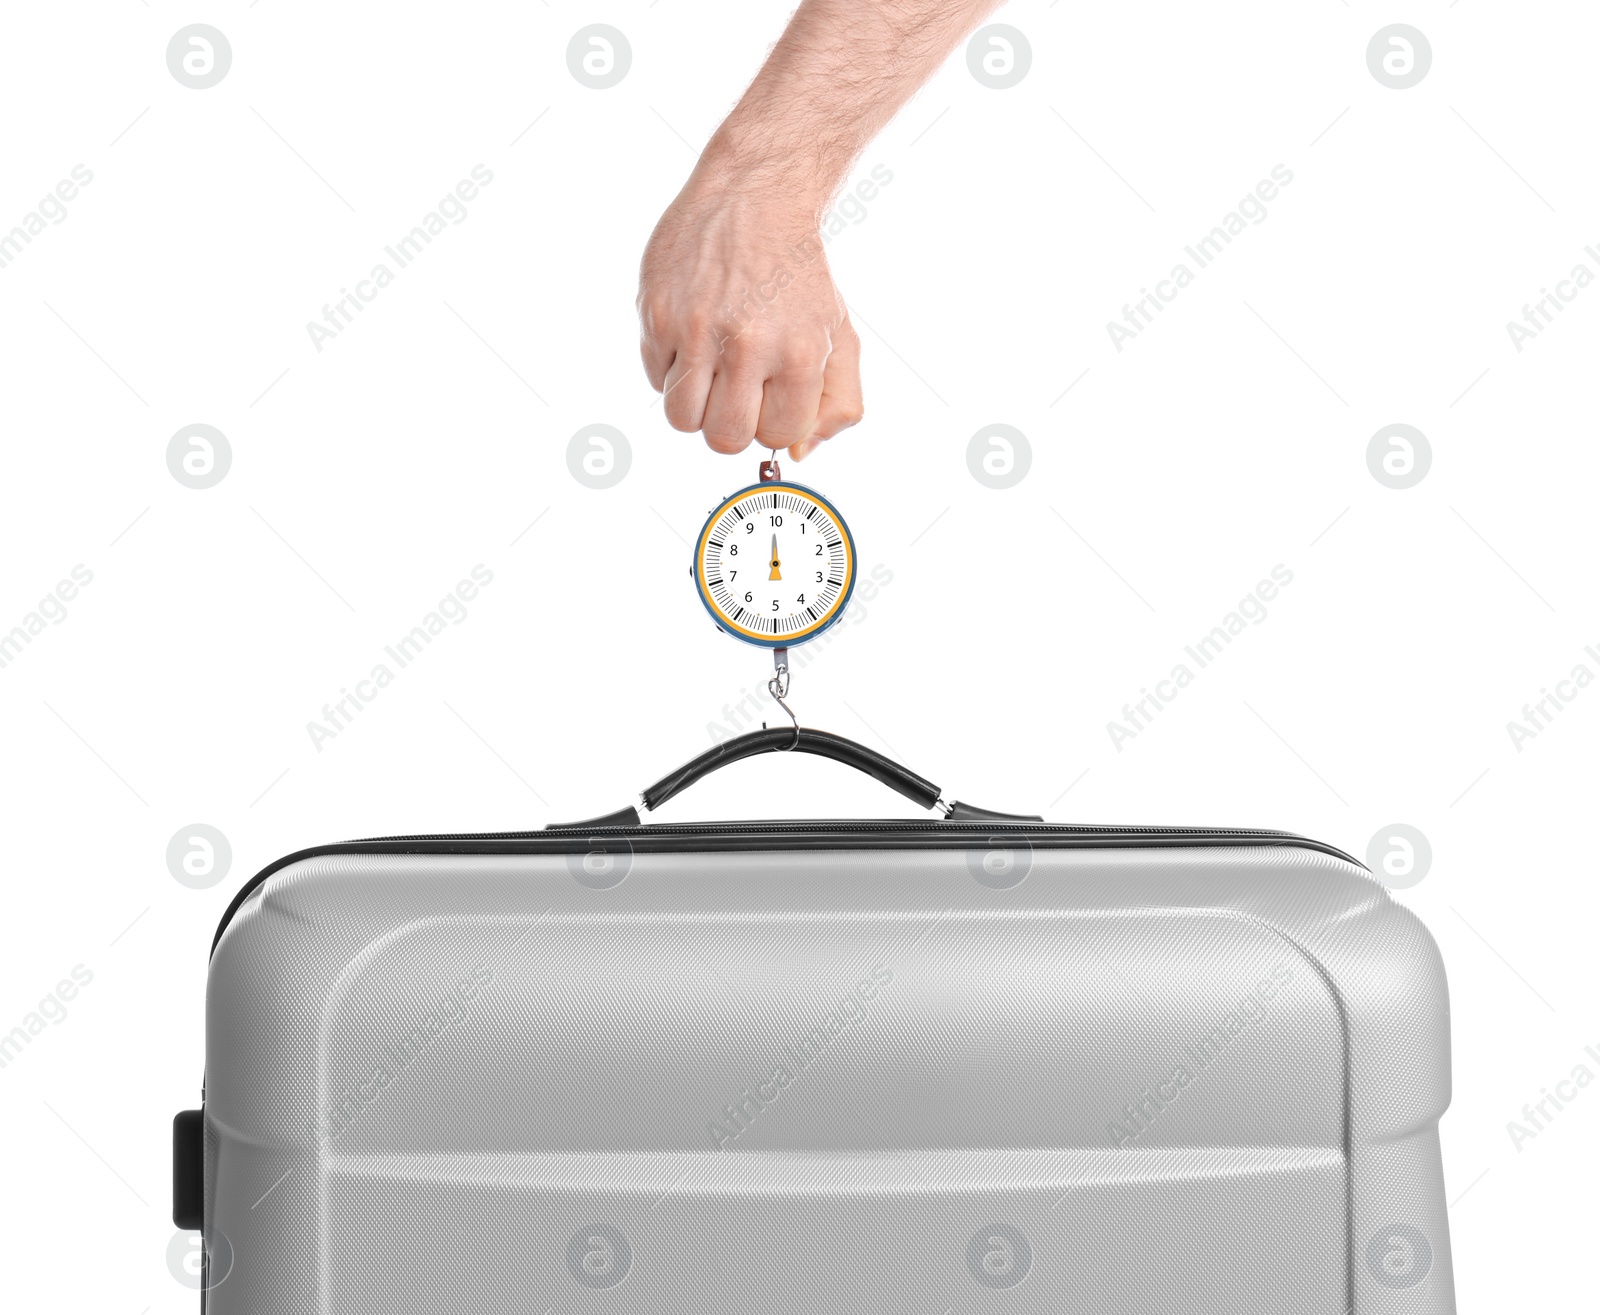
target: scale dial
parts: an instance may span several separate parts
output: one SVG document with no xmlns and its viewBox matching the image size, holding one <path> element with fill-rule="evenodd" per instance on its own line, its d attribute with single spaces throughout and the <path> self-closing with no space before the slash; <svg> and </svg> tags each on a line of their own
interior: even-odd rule
<svg viewBox="0 0 1600 1315">
<path fill-rule="evenodd" d="M 696 544 L 693 572 L 700 597 L 720 629 L 744 641 L 771 648 L 787 647 L 814 638 L 843 614 L 855 583 L 856 561 L 852 538 L 842 518 L 828 501 L 804 486 L 773 480 L 746 488 L 730 496 L 711 513 Z"/>
</svg>

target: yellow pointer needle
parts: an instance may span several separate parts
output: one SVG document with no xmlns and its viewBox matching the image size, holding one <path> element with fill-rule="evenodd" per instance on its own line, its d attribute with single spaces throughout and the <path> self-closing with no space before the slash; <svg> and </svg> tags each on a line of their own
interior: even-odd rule
<svg viewBox="0 0 1600 1315">
<path fill-rule="evenodd" d="M 779 568 L 780 564 L 775 533 L 772 537 L 771 554 L 771 570 L 769 576 L 769 581 L 778 581 L 782 579 Z"/>
</svg>

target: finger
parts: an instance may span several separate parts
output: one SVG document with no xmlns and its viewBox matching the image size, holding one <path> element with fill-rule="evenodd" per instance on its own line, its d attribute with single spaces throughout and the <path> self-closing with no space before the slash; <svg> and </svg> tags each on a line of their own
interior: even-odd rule
<svg viewBox="0 0 1600 1315">
<path fill-rule="evenodd" d="M 675 361 L 677 354 L 674 350 L 658 343 L 649 335 L 641 334 L 640 347 L 641 358 L 650 384 L 658 392 L 663 392 L 665 385 L 665 380 Z"/>
<path fill-rule="evenodd" d="M 664 415 L 675 430 L 691 433 L 700 429 L 704 421 L 708 396 L 712 383 L 712 373 L 709 365 L 698 364 L 680 352 L 664 375 L 663 403 Z"/>
<path fill-rule="evenodd" d="M 823 369 L 820 360 L 814 365 L 795 365 L 784 369 L 764 382 L 762 401 L 755 435 L 760 442 L 774 449 L 786 448 L 813 434 L 823 391 Z"/>
<path fill-rule="evenodd" d="M 663 391 L 665 379 L 678 353 L 677 348 L 682 339 L 673 329 L 674 320 L 665 313 L 660 297 L 654 295 L 647 295 L 642 275 L 641 286 L 636 302 L 639 320 L 641 358 L 651 386 L 658 392 Z"/>
<path fill-rule="evenodd" d="M 813 437 L 791 445 L 788 449 L 787 454 L 792 460 L 798 462 L 803 460 L 826 440 Z"/>
<path fill-rule="evenodd" d="M 715 451 L 727 454 L 737 453 L 747 447 L 755 436 L 762 400 L 761 380 L 747 374 L 737 374 L 730 370 L 718 371 L 712 383 L 705 407 L 704 421 L 702 427 L 707 444 Z"/>
<path fill-rule="evenodd" d="M 822 395 L 815 424 L 809 437 L 827 439 L 860 421 L 864 413 L 860 367 L 860 339 L 847 318 L 834 334 L 833 347 L 824 366 Z"/>
</svg>

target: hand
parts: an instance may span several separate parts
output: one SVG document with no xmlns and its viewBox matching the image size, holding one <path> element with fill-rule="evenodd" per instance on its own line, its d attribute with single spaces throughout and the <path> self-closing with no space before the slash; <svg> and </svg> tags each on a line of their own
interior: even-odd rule
<svg viewBox="0 0 1600 1315">
<path fill-rule="evenodd" d="M 858 339 L 830 273 L 818 231 L 818 207 L 774 178 L 759 185 L 719 154 L 715 143 L 658 224 L 642 259 L 639 299 L 642 359 L 652 386 L 664 393 L 664 413 L 675 430 L 702 432 L 713 451 L 737 454 L 754 439 L 799 461 L 820 443 L 861 420 L 863 412 Z"/>
<path fill-rule="evenodd" d="M 689 181 L 660 220 L 643 255 L 638 301 L 644 366 L 674 429 L 703 432 L 713 450 L 736 454 L 754 439 L 797 460 L 862 417 L 858 338 L 829 272 L 818 224 L 863 148 L 999 0 L 802 0 L 756 78 L 708 145 Z"/>
</svg>

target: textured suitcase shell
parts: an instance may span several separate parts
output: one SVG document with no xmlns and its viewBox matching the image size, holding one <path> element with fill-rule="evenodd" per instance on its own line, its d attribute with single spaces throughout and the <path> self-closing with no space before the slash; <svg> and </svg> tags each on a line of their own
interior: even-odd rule
<svg viewBox="0 0 1600 1315">
<path fill-rule="evenodd" d="M 1210 1311 L 1241 1315 L 1454 1311 L 1437 1126 L 1450 1095 L 1447 984 L 1429 933 L 1354 861 L 1299 843 L 1051 848 L 1040 830 L 993 846 L 981 836 L 866 848 L 823 835 L 804 848 L 658 852 L 625 840 L 542 853 L 334 852 L 289 862 L 244 900 L 216 944 L 208 985 L 204 1169 L 211 1314 L 584 1311 L 624 1313 Z"/>
</svg>

